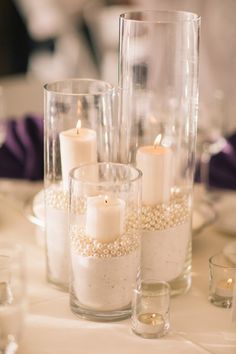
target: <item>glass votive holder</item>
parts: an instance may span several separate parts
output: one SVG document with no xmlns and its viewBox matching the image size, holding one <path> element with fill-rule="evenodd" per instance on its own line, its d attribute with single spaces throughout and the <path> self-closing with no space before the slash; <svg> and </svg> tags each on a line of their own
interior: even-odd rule
<svg viewBox="0 0 236 354">
<path fill-rule="evenodd" d="M 209 258 L 209 298 L 210 302 L 217 306 L 225 308 L 229 308 L 232 306 L 234 286 L 235 286 L 236 274 L 236 264 L 231 261 L 229 257 L 225 254 L 221 252 Z"/>
<path fill-rule="evenodd" d="M 170 311 L 170 287 L 168 283 L 163 281 L 147 280 L 139 282 L 137 288 L 133 289 L 132 308 L 132 315 L 131 319 L 132 329 L 134 333 L 144 338 L 158 338 L 164 336 L 168 332 L 170 325 L 169 313 Z"/>
<path fill-rule="evenodd" d="M 106 321 L 118 320 L 131 316 L 132 289 L 140 272 L 140 256 L 141 252 L 140 231 L 139 227 L 141 210 L 141 171 L 127 165 L 112 163 L 98 163 L 85 165 L 74 169 L 70 172 L 69 225 L 71 265 L 70 302 L 71 310 L 80 317 L 91 320 Z"/>
</svg>

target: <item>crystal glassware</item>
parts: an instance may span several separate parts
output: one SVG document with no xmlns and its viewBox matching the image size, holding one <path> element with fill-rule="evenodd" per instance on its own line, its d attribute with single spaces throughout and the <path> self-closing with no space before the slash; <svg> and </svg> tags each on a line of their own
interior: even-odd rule
<svg viewBox="0 0 236 354">
<path fill-rule="evenodd" d="M 131 166 L 113 163 L 98 163 L 85 165 L 71 170 L 70 187 L 69 223 L 71 266 L 70 302 L 72 311 L 79 316 L 87 319 L 105 321 L 118 320 L 130 316 L 132 291 L 140 272 L 140 230 L 141 192 L 141 172 Z"/>
<path fill-rule="evenodd" d="M 25 275 L 24 256 L 21 247 L 12 243 L 1 241 L 0 244 L 0 353 L 14 353 L 17 351 L 23 327 L 24 317 L 26 303 L 25 284 Z"/>
<path fill-rule="evenodd" d="M 120 100 L 119 107 L 119 162 L 135 164 L 143 172 L 142 185 L 142 279 L 154 279 L 168 281 L 174 294 L 185 292 L 191 285 L 191 222 L 193 175 L 195 163 L 195 152 L 198 105 L 198 58 L 200 18 L 196 14 L 185 12 L 140 11 L 121 14 L 120 19 L 120 44 L 119 77 Z"/>
<path fill-rule="evenodd" d="M 67 207 L 68 209 L 69 171 L 73 168 L 88 163 L 100 161 L 109 161 L 113 159 L 113 144 L 112 144 L 114 132 L 112 106 L 114 90 L 110 84 L 102 81 L 90 79 L 70 79 L 62 81 L 54 82 L 45 86 L 45 135 L 44 139 L 45 145 L 45 160 L 44 164 L 45 168 L 44 178 L 45 184 L 45 224 L 46 240 L 47 262 L 47 278 L 49 282 L 64 290 L 68 290 L 69 278 L 69 249 Z"/>
</svg>

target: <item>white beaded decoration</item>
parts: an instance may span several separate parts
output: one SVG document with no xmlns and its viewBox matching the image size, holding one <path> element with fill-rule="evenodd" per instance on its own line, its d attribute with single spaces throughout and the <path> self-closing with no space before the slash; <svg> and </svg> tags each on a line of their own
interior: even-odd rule
<svg viewBox="0 0 236 354">
<path fill-rule="evenodd" d="M 179 196 L 174 195 L 168 204 L 161 204 L 154 206 L 148 206 L 142 205 L 142 229 L 149 231 L 161 230 L 171 228 L 184 223 L 189 219 L 190 215 L 190 209 L 187 196 L 185 195 L 177 195 Z"/>
</svg>

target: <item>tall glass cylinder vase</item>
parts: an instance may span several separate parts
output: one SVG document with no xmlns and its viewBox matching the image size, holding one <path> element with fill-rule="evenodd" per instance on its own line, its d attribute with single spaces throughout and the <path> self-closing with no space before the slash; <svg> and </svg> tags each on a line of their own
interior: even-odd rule
<svg viewBox="0 0 236 354">
<path fill-rule="evenodd" d="M 112 103 L 114 91 L 112 86 L 105 82 L 87 79 L 71 79 L 52 83 L 45 86 L 45 165 L 45 193 L 46 227 L 47 277 L 48 281 L 62 289 L 67 290 L 69 282 L 69 247 L 67 211 L 68 207 L 69 171 L 73 168 L 88 163 L 100 161 L 109 161 L 113 159 L 112 141 L 113 127 Z"/>
<path fill-rule="evenodd" d="M 191 221 L 193 176 L 195 160 L 195 148 L 198 102 L 198 59 L 200 18 L 193 13 L 181 12 L 158 12 L 148 11 L 127 13 L 120 16 L 120 48 L 119 71 L 120 101 L 119 124 L 120 129 L 119 140 L 119 161 L 134 164 L 143 172 L 142 188 L 142 278 L 163 280 L 170 282 L 173 294 L 184 292 L 191 286 Z"/>
</svg>

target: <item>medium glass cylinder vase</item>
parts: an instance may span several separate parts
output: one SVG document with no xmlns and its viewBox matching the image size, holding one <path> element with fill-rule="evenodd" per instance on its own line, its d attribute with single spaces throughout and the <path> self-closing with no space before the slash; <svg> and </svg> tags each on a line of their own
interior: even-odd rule
<svg viewBox="0 0 236 354">
<path fill-rule="evenodd" d="M 108 321 L 121 319 L 130 316 L 131 308 L 132 289 L 135 285 L 140 273 L 140 222 L 141 200 L 141 171 L 127 165 L 112 163 L 87 164 L 71 171 L 69 214 L 69 223 L 71 266 L 70 302 L 72 311 L 81 317 L 94 320 Z"/>
<path fill-rule="evenodd" d="M 184 292 L 191 286 L 191 221 L 193 176 L 195 161 L 195 150 L 198 104 L 198 58 L 200 17 L 192 13 L 182 12 L 159 12 L 148 11 L 127 13 L 120 16 L 120 48 L 119 71 L 120 100 L 119 123 L 119 161 L 134 164 L 143 172 L 142 187 L 142 275 L 143 279 L 155 279 L 163 281 L 168 281 L 174 294 Z"/>
<path fill-rule="evenodd" d="M 45 163 L 44 179 L 45 183 L 45 199 L 46 221 L 45 225 L 46 239 L 47 265 L 47 277 L 48 281 L 62 289 L 67 290 L 69 282 L 69 253 L 68 220 L 67 213 L 68 207 L 69 173 L 72 168 L 88 163 L 100 161 L 109 161 L 113 159 L 112 144 L 114 131 L 113 126 L 112 104 L 114 91 L 111 85 L 102 81 L 87 79 L 70 79 L 45 85 Z"/>
</svg>

